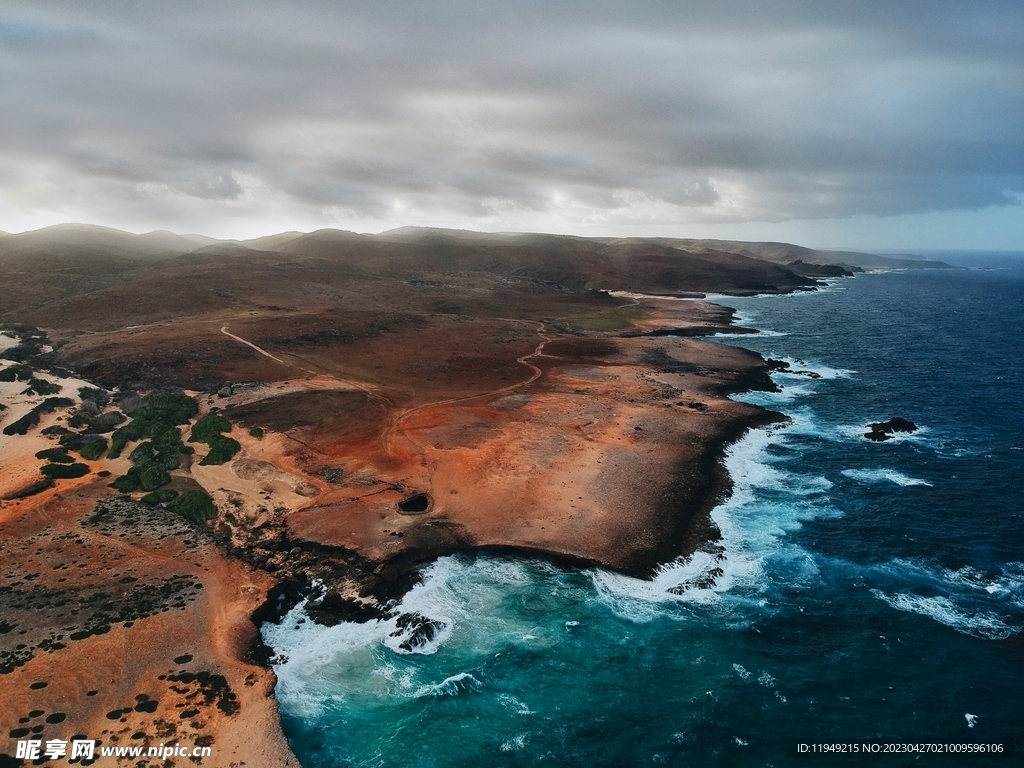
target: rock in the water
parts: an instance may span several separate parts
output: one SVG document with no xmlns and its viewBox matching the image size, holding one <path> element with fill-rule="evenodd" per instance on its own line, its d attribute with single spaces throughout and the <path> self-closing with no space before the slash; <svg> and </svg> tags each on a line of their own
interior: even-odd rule
<svg viewBox="0 0 1024 768">
<path fill-rule="evenodd" d="M 870 440 L 878 442 L 888 440 L 893 434 L 898 432 L 909 433 L 916 431 L 918 428 L 913 422 L 899 417 L 894 417 L 885 422 L 872 423 L 868 425 L 870 431 L 865 433 L 864 437 Z"/>
<path fill-rule="evenodd" d="M 418 613 L 408 613 L 400 616 L 396 622 L 397 629 L 389 636 L 396 637 L 406 634 L 406 639 L 399 644 L 399 648 L 408 652 L 415 652 L 427 646 L 447 625 L 442 622 L 430 619 Z"/>
<path fill-rule="evenodd" d="M 362 623 L 387 617 L 387 613 L 374 603 L 365 602 L 349 597 L 344 597 L 335 590 L 329 590 L 317 604 L 307 606 L 306 612 L 315 622 L 324 626 L 334 626 L 344 621 Z"/>
</svg>

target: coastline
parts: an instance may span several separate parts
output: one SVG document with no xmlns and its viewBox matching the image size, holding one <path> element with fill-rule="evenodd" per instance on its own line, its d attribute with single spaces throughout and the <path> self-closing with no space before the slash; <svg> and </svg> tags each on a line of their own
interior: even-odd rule
<svg viewBox="0 0 1024 768">
<path fill-rule="evenodd" d="M 680 337 L 736 330 L 719 310 L 692 303 L 682 315 L 661 309 L 659 334 L 676 324 L 678 335 L 650 336 L 651 323 L 640 329 L 641 336 L 605 336 L 586 340 L 547 337 L 549 348 L 531 359 L 539 374 L 526 384 L 489 396 L 415 407 L 380 454 L 390 461 L 411 457 L 419 468 L 398 478 L 381 478 L 399 487 L 376 494 L 392 506 L 423 483 L 422 467 L 436 466 L 446 452 L 460 465 L 474 434 L 518 430 L 513 454 L 561 434 L 581 435 L 559 455 L 548 442 L 548 467 L 529 466 L 530 488 L 541 476 L 562 477 L 568 468 L 577 479 L 574 492 L 596 484 L 586 499 L 563 498 L 524 526 L 520 506 L 491 506 L 482 514 L 464 515 L 483 498 L 503 498 L 492 486 L 460 505 L 440 511 L 434 501 L 427 516 L 390 517 L 388 524 L 408 523 L 403 536 L 388 538 L 412 546 L 380 547 L 381 530 L 370 530 L 356 545 L 314 518 L 325 514 L 335 521 L 348 499 L 333 485 L 305 472 L 305 481 L 318 491 L 312 500 L 293 483 L 275 563 L 261 562 L 240 530 L 223 520 L 215 528 L 212 561 L 236 564 L 216 567 L 233 586 L 241 579 L 247 586 L 233 598 L 220 589 L 220 613 L 229 608 L 235 618 L 212 632 L 236 638 L 225 647 L 223 639 L 199 639 L 192 628 L 193 643 L 211 643 L 223 650 L 212 655 L 221 670 L 236 666 L 231 685 L 248 713 L 267 712 L 277 725 L 264 721 L 258 739 L 238 721 L 213 712 L 201 725 L 222 745 L 258 758 L 261 764 L 294 765 L 277 716 L 273 674 L 259 648 L 258 624 L 307 594 L 316 574 L 349 574 L 336 588 L 339 610 L 322 612 L 319 620 L 372 619 L 415 583 L 417 567 L 441 555 L 465 550 L 512 551 L 548 557 L 570 567 L 598 565 L 639 577 L 650 576 L 658 566 L 715 542 L 718 536 L 709 514 L 731 485 L 721 460 L 726 448 L 751 428 L 780 419 L 782 415 L 726 399 L 728 394 L 771 385 L 768 362 L 746 351 Z M 71 523 L 104 493 L 104 484 L 88 478 L 5 504 L 3 521 L 28 519 L 24 512 L 55 502 Z M 278 480 L 302 474 L 301 455 L 288 454 L 283 440 L 254 441 L 238 434 L 258 473 L 273 472 Z M 243 463 L 193 475 L 224 506 L 246 490 L 244 481 L 224 490 Z M 90 641 L 85 658 L 109 655 L 109 640 L 128 650 L 119 635 L 136 636 L 130 622 Z M 580 500 L 603 503 L 595 535 L 588 530 L 594 518 L 571 524 L 564 519 Z M 64 653 L 37 654 L 16 676 L 39 676 L 63 661 Z M 508 469 L 508 449 L 483 451 L 489 441 L 476 441 L 482 457 Z M 618 458 L 619 474 L 602 478 L 601 459 Z M 222 399 L 229 408 L 254 398 L 248 392 Z M 429 487 L 432 500 L 451 485 L 451 478 Z M 612 432 L 592 428 L 602 415 L 616 426 Z M 549 498 L 554 486 L 532 487 L 535 498 Z M 12 698 L 12 706 L 39 701 L 36 694 Z M 607 524 L 626 511 L 629 518 L 609 533 Z M 118 473 L 125 468 L 101 459 L 90 466 L 95 471 L 110 464 Z M 625 477 L 633 477 L 632 493 L 621 491 Z M 329 447 L 335 459 L 345 460 L 336 442 Z M 563 524 L 552 535 L 540 522 Z M 165 619 L 142 617 L 140 625 L 150 626 Z M 359 434 L 355 444 L 364 451 L 367 443 Z M 75 504 L 65 503 L 71 491 L 77 494 Z M 255 673 L 247 658 L 265 668 Z M 99 725 L 94 712 L 84 722 Z M 177 635 L 189 637 L 178 622 Z M 636 516 L 638 505 L 649 514 Z"/>
</svg>

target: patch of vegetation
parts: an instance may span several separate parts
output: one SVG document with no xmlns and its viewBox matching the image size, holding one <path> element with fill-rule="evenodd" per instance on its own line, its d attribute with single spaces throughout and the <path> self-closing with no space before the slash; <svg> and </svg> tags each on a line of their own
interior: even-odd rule
<svg viewBox="0 0 1024 768">
<path fill-rule="evenodd" d="M 124 433 L 120 430 L 116 430 L 112 435 L 111 440 L 111 446 L 108 454 L 108 458 L 113 459 L 119 458 L 124 448 L 126 447 L 128 440 Z"/>
<path fill-rule="evenodd" d="M 51 479 L 65 479 L 81 477 L 89 473 L 90 469 L 87 465 L 79 463 L 74 463 L 70 464 L 50 464 L 44 465 L 41 469 L 42 474 Z"/>
<path fill-rule="evenodd" d="M 116 479 L 111 485 L 121 492 L 129 492 L 137 490 L 152 491 L 171 481 L 168 469 L 176 468 L 179 462 L 177 447 L 180 442 L 180 428 L 171 428 L 159 437 L 157 441 L 148 441 L 140 443 L 131 453 L 129 457 L 133 464 L 126 474 Z"/>
<path fill-rule="evenodd" d="M 31 377 L 29 381 L 29 386 L 20 394 L 27 395 L 50 395 L 59 393 L 62 389 L 61 386 L 39 378 Z"/>
<path fill-rule="evenodd" d="M 95 460 L 99 458 L 108 447 L 107 440 L 101 437 L 95 436 L 99 438 L 85 443 L 79 451 L 82 458 L 89 460 Z"/>
<path fill-rule="evenodd" d="M 110 400 L 110 395 L 106 390 L 92 387 L 81 387 L 78 391 L 80 398 L 84 401 L 88 400 L 94 402 L 101 410 Z"/>
<path fill-rule="evenodd" d="M 88 417 L 84 414 L 79 412 L 71 415 L 67 422 L 68 426 L 73 429 L 80 429 L 88 424 Z"/>
<path fill-rule="evenodd" d="M 107 433 L 112 431 L 120 424 L 126 421 L 126 417 L 118 411 L 110 411 L 85 420 L 86 431 L 92 433 Z"/>
<path fill-rule="evenodd" d="M 0 353 L 0 357 L 17 362 L 24 362 L 37 356 L 42 353 L 43 344 L 34 338 L 28 341 L 23 338 L 22 342 Z"/>
<path fill-rule="evenodd" d="M 201 523 L 216 516 L 217 510 L 211 497 L 202 491 L 198 490 L 188 490 L 167 504 L 167 509 L 177 513 L 194 522 Z"/>
<path fill-rule="evenodd" d="M 43 478 L 32 483 L 18 490 L 4 496 L 2 500 L 14 500 L 30 496 L 52 487 L 55 484 L 51 478 Z"/>
<path fill-rule="evenodd" d="M 198 412 L 198 403 L 190 397 L 173 393 L 154 393 L 141 399 L 135 411 L 135 418 L 128 424 L 115 430 L 111 437 L 111 448 L 107 458 L 119 458 L 128 443 L 145 438 L 151 438 L 139 444 L 128 456 L 134 465 L 126 474 L 116 479 L 111 486 L 124 493 L 141 489 L 147 491 L 155 490 L 170 481 L 168 470 L 178 468 L 180 461 L 180 454 L 193 452 L 181 441 L 182 433 L 179 424 L 184 424 Z"/>
<path fill-rule="evenodd" d="M 53 448 L 40 451 L 35 454 L 35 458 L 46 460 L 53 463 L 68 464 L 74 463 L 74 459 L 70 456 L 65 448 L 61 447 L 57 448 Z"/>
<path fill-rule="evenodd" d="M 94 435 L 71 432 L 67 432 L 60 437 L 60 445 L 65 448 L 79 452 L 85 458 L 89 459 L 98 458 L 107 447 L 107 443 L 106 439 L 98 435 Z"/>
<path fill-rule="evenodd" d="M 217 465 L 222 464 L 230 460 L 241 448 L 240 444 L 234 439 L 221 436 L 217 436 L 219 437 L 210 443 L 211 447 L 209 453 L 200 461 L 200 465 Z"/>
<path fill-rule="evenodd" d="M 147 504 L 153 505 L 173 500 L 178 496 L 178 492 L 170 488 L 165 488 L 148 493 L 141 498 L 141 501 Z"/>
<path fill-rule="evenodd" d="M 254 427 L 249 430 L 250 437 L 251 436 L 258 439 L 262 439 L 264 436 L 264 430 L 259 427 Z"/>
<path fill-rule="evenodd" d="M 198 403 L 195 399 L 183 394 L 167 393 L 153 393 L 143 398 L 140 409 L 135 415 L 136 420 L 147 424 L 161 421 L 173 425 L 185 424 L 198 413 Z"/>
<path fill-rule="evenodd" d="M 31 366 L 24 364 L 16 364 L 0 370 L 0 382 L 29 381 L 33 378 L 33 370 Z"/>
<path fill-rule="evenodd" d="M 74 401 L 69 398 L 51 397 L 45 400 L 19 419 L 3 428 L 3 433 L 7 435 L 26 435 L 28 430 L 36 426 L 39 422 L 41 415 L 50 413 L 58 408 L 74 406 Z"/>
<path fill-rule="evenodd" d="M 232 428 L 232 424 L 229 420 L 218 414 L 211 413 L 198 420 L 192 427 L 189 442 L 201 442 L 213 445 L 214 442 L 221 437 L 222 433 L 230 432 Z"/>
<path fill-rule="evenodd" d="M 139 488 L 144 491 L 152 491 L 170 482 L 170 476 L 166 468 L 158 464 L 151 464 L 139 472 Z"/>
</svg>

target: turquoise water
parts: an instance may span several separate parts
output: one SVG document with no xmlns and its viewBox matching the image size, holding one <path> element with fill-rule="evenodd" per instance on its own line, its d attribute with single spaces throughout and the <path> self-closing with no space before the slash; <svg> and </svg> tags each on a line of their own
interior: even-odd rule
<svg viewBox="0 0 1024 768">
<path fill-rule="evenodd" d="M 722 300 L 763 333 L 725 339 L 818 375 L 777 374 L 783 392 L 742 396 L 791 415 L 790 425 L 750 432 L 726 455 L 734 494 L 712 513 L 724 533 L 725 561 L 705 553 L 666 566 L 651 583 L 600 570 L 566 571 L 540 560 L 479 555 L 442 558 L 426 569 L 423 582 L 405 597 L 399 609 L 428 617 L 443 627 L 432 642 L 409 654 L 395 620 L 322 627 L 305 620 L 301 604 L 280 624 L 263 626 L 264 639 L 286 660 L 276 666 L 285 731 L 304 766 L 635 765 L 777 766 L 822 764 L 795 753 L 794 740 L 1024 741 L 1024 639 L 1024 354 L 1024 272 L 1010 259 L 1009 269 L 871 274 L 834 282 L 827 290 L 805 295 Z M 902 415 L 922 428 L 880 445 L 862 439 L 865 424 Z M 1015 765 L 1017 758 L 925 758 L 925 764 Z M 725 571 L 712 590 L 692 587 L 702 573 L 717 566 Z M 911 764 L 909 758 L 887 757 L 881 765 Z"/>
</svg>

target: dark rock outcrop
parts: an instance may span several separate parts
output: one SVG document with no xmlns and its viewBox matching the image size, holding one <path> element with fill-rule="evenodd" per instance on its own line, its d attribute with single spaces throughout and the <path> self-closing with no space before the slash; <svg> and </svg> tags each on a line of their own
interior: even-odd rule
<svg viewBox="0 0 1024 768">
<path fill-rule="evenodd" d="M 898 432 L 903 433 L 911 433 L 919 429 L 913 422 L 899 417 L 894 417 L 885 422 L 872 423 L 868 425 L 869 431 L 864 434 L 864 437 L 875 442 L 881 442 L 889 439 L 894 434 Z"/>
</svg>

